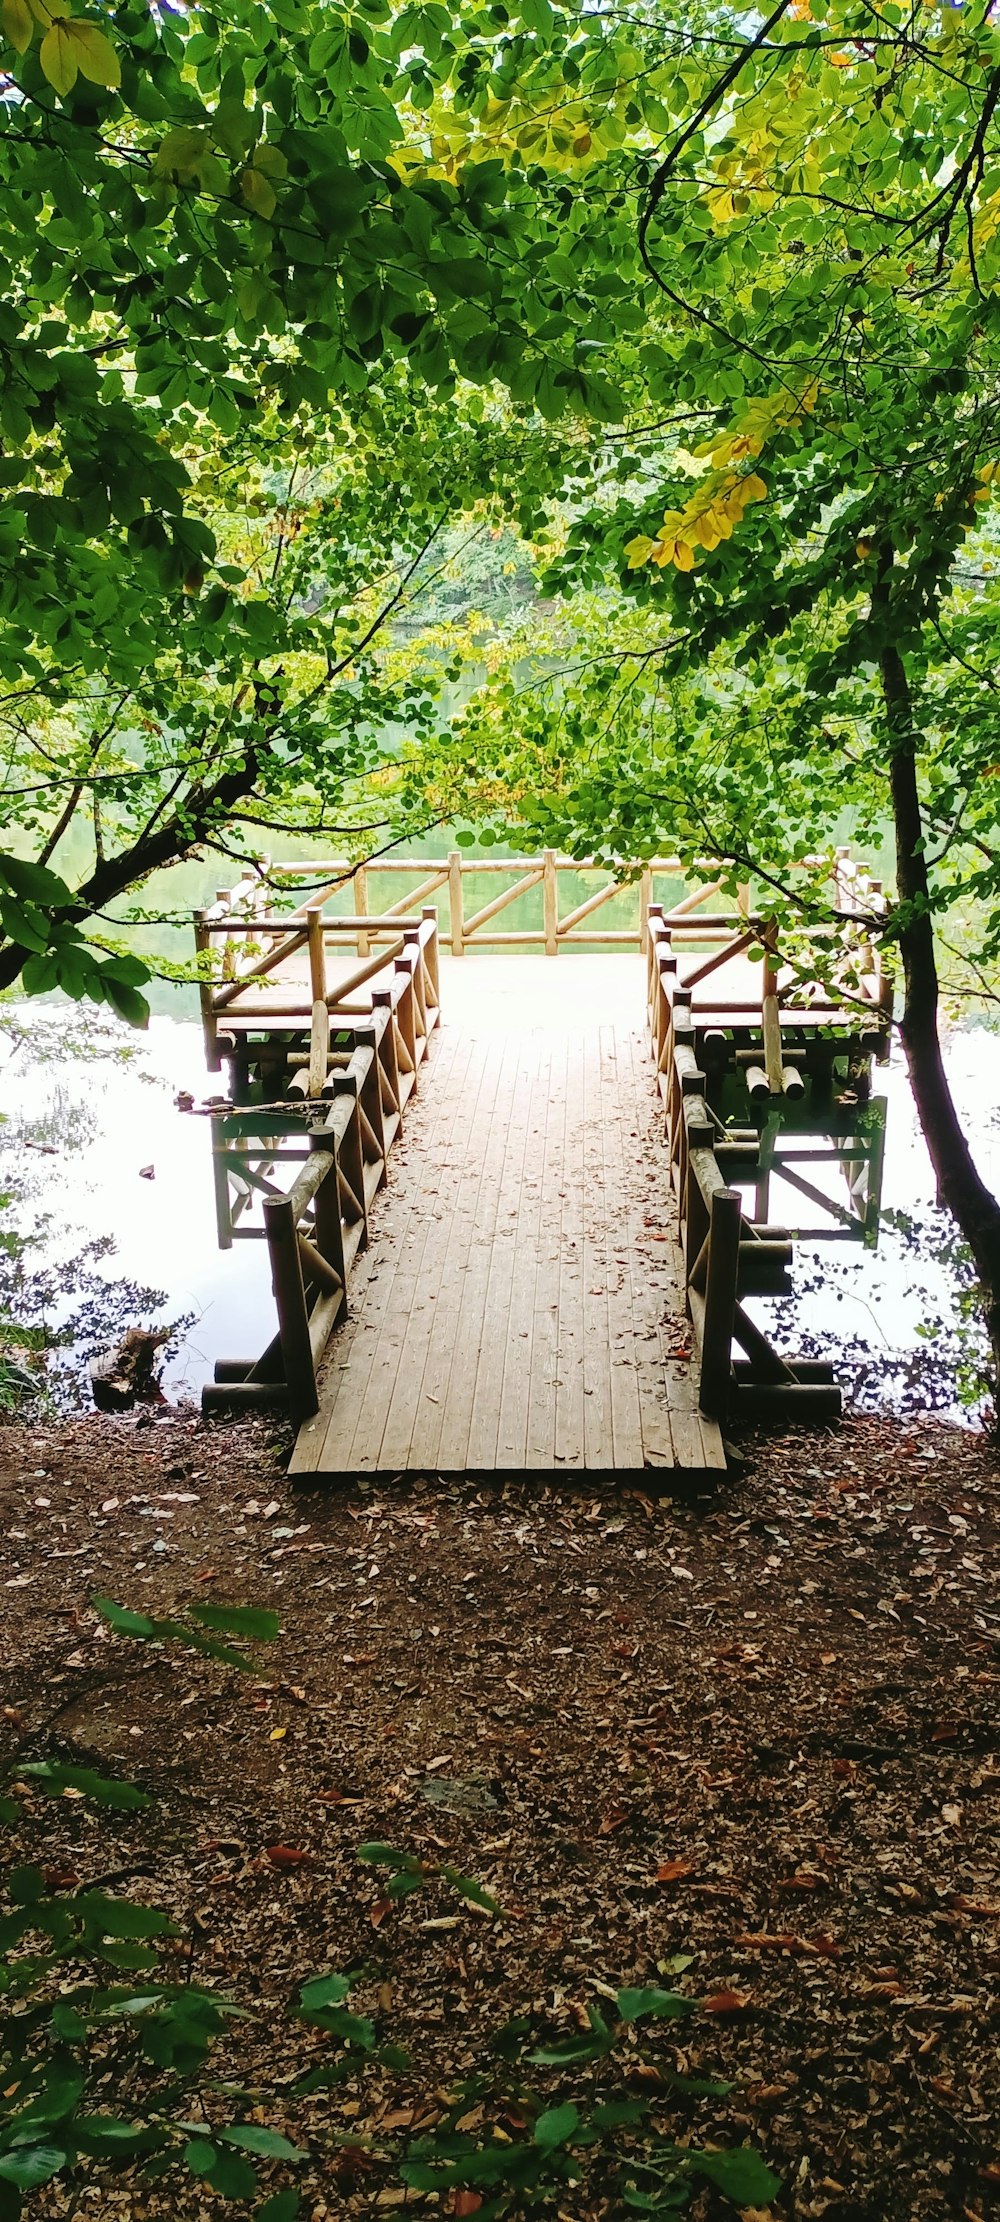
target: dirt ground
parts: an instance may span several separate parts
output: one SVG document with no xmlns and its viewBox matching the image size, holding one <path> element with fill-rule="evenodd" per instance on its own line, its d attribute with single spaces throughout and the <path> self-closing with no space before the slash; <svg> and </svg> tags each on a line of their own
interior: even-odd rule
<svg viewBox="0 0 1000 2222">
<path fill-rule="evenodd" d="M 430 2119 L 439 2093 L 511 2014 L 572 2035 L 586 2005 L 627 1984 L 669 1979 L 704 2003 L 664 2054 L 677 2066 L 734 2079 L 729 2099 L 690 2102 L 680 2126 L 700 2142 L 755 2143 L 785 2181 L 773 2214 L 873 2221 L 1000 2214 L 998 1739 L 997 1460 L 981 1440 L 929 1423 L 851 1420 L 838 1431 L 746 1445 L 746 1464 L 709 1498 L 681 1503 L 624 1488 L 440 1483 L 310 1495 L 282 1478 L 283 1445 L 261 1427 L 207 1429 L 192 1415 L 0 1428 L 2 1730 L 8 1757 L 54 1755 L 126 1774 L 155 1794 L 147 1813 L 120 1816 L 24 1787 L 17 1856 L 46 1863 L 68 1889 L 108 1875 L 181 1919 L 197 1979 L 226 1986 L 265 2016 L 317 1970 L 365 1968 L 359 1999 L 416 2063 L 334 2095 L 347 2134 Z M 87 1604 L 92 1593 L 157 1612 L 199 1598 L 276 1607 L 283 1627 L 261 1684 L 187 1655 L 147 1650 L 112 1636 Z M 432 1888 L 390 1908 L 355 1847 L 376 1838 L 475 1875 L 506 1910 L 492 1920 Z M 303 2215 L 375 2214 L 400 2203 L 389 2173 L 349 2152 L 337 2175 L 306 2170 Z M 122 2183 L 102 2202 L 106 2212 L 158 2215 L 169 2209 Z M 173 2214 L 226 2212 L 192 2181 Z M 566 2194 L 568 2222 L 616 2211 Z M 694 2215 L 734 2211 L 705 2191 Z M 54 2188 L 34 2212 L 68 2211 Z M 663 1978 L 674 1955 L 691 1955 L 684 1973 Z"/>
</svg>

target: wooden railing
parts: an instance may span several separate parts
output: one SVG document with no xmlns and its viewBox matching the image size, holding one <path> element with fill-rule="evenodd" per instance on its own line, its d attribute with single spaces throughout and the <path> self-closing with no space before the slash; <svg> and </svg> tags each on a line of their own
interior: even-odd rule
<svg viewBox="0 0 1000 2222">
<path fill-rule="evenodd" d="M 386 1176 L 388 1155 L 398 1135 L 420 1062 L 416 1017 L 412 966 L 409 988 L 398 982 L 386 992 L 369 1020 L 338 1032 L 324 1084 L 325 1102 L 313 1101 L 318 1123 L 298 1129 L 306 1145 L 304 1162 L 287 1193 L 280 1193 L 256 1168 L 255 1184 L 265 1190 L 263 1214 L 277 1315 L 277 1333 L 257 1361 L 217 1361 L 214 1381 L 201 1392 L 204 1411 L 237 1410 L 262 1404 L 283 1404 L 297 1425 L 317 1410 L 316 1370 L 330 1334 L 346 1312 L 349 1276 L 358 1254 L 367 1245 L 371 1205 Z M 230 1154 L 232 1170 L 250 1173 L 250 1154 L 245 1146 Z M 235 1230 L 227 1170 L 225 1184 L 229 1243 Z"/>
<path fill-rule="evenodd" d="M 735 1059 L 743 1068 L 751 1098 L 802 1094 L 807 1051 L 798 1037 L 806 1027 L 818 1045 L 825 1030 L 829 1038 L 839 1037 L 861 1072 L 874 1056 L 887 1062 L 891 1035 L 894 984 L 871 924 L 884 913 L 885 899 L 878 884 L 852 866 L 852 908 L 848 921 L 817 930 L 817 940 L 827 942 L 827 986 L 789 969 L 785 980 L 774 919 L 750 916 L 745 904 L 707 914 L 700 908 L 710 891 L 701 891 L 668 913 L 652 904 L 647 917 L 647 995 L 651 1035 L 662 1092 L 668 1091 L 674 1023 L 700 1007 L 705 1056 L 722 1044 L 727 1029 L 736 1038 Z M 753 950 L 762 952 L 752 988 L 721 984 L 716 1011 L 704 984 L 734 960 Z M 839 891 L 843 860 L 838 858 L 836 878 Z M 694 958 L 681 970 L 681 958 Z"/>
<path fill-rule="evenodd" d="M 387 856 L 359 866 L 344 858 L 314 863 L 260 861 L 260 873 L 219 894 L 216 905 L 199 914 L 199 925 L 208 929 L 201 947 L 228 935 L 235 949 L 261 917 L 275 888 L 311 882 L 308 900 L 282 920 L 289 942 L 284 955 L 303 946 L 309 914 L 318 910 L 326 924 L 333 922 L 326 905 L 349 896 L 352 914 L 335 922 L 356 937 L 359 956 L 366 956 L 376 938 L 398 927 L 400 913 L 411 912 L 441 892 L 447 899 L 447 924 L 443 934 L 453 955 L 460 956 L 475 948 L 535 948 L 552 957 L 568 946 L 646 948 L 646 918 L 659 881 L 689 878 L 689 869 L 676 857 L 659 858 L 619 879 L 609 875 L 608 867 L 591 858 L 574 859 L 547 849 L 536 857 L 484 858 L 455 849 L 445 857 L 422 859 Z M 510 904 L 533 892 L 538 896 L 538 924 L 514 929 L 498 927 L 493 922 Z M 601 884 L 566 910 L 560 908 L 560 893 L 567 878 L 598 875 Z M 634 916 L 628 926 L 612 928 L 591 921 L 606 904 L 624 896 Z M 402 895 L 373 914 L 369 905 L 371 879 L 402 884 Z M 473 910 L 467 908 L 467 883 L 484 875 L 497 884 L 497 892 Z M 697 899 L 718 891 L 714 883 L 701 889 Z"/>
<path fill-rule="evenodd" d="M 669 1173 L 683 1250 L 687 1309 L 694 1333 L 700 1409 L 721 1424 L 734 1415 L 744 1419 L 836 1417 L 842 1406 L 832 1367 L 819 1361 L 793 1360 L 780 1356 L 744 1308 L 746 1297 L 791 1293 L 788 1275 L 793 1245 L 788 1230 L 747 1216 L 739 1188 L 728 1184 L 732 1172 L 754 1173 L 760 1141 L 755 1129 L 724 1127 L 705 1099 L 706 1076 L 698 1067 L 691 1019 L 677 1015 L 668 1070 L 664 1073 Z M 734 1361 L 733 1343 L 744 1353 Z"/>
<path fill-rule="evenodd" d="M 871 1190 L 881 1173 L 881 1124 L 876 1120 L 869 1140 L 826 1153 L 795 1151 L 762 1164 L 759 1128 L 723 1122 L 709 1101 L 709 1087 L 727 1072 L 741 1072 L 749 1099 L 802 1096 L 808 1072 L 829 1079 L 835 1055 L 845 1056 L 854 1094 L 866 1098 L 872 1055 L 887 1056 L 891 1021 L 891 981 L 881 962 L 873 928 L 885 901 L 877 884 L 839 855 L 836 868 L 836 906 L 849 915 L 832 928 L 838 938 L 825 987 L 792 974 L 785 980 L 773 921 L 750 917 L 745 904 L 706 914 L 703 895 L 665 915 L 655 904 L 648 914 L 648 1010 L 650 1037 L 665 1114 L 669 1172 L 684 1258 L 686 1302 L 694 1337 L 700 1408 L 713 1420 L 837 1416 L 842 1404 L 832 1365 L 780 1355 L 744 1307 L 747 1297 L 788 1295 L 793 1241 L 788 1229 L 748 1212 L 734 1176 L 754 1184 L 758 1208 L 768 1211 L 769 1173 L 787 1162 L 789 1183 L 860 1239 L 871 1239 L 878 1209 Z M 835 1157 L 849 1165 L 852 1210 L 842 1209 L 793 1168 L 801 1157 Z M 737 971 L 719 985 L 714 1005 L 707 982 L 755 945 L 764 951 L 753 993 Z M 868 1191 L 862 1197 L 858 1175 L 867 1171 Z"/>
<path fill-rule="evenodd" d="M 393 1012 L 399 1064 L 404 1073 L 415 1071 L 439 1006 L 437 910 L 426 906 L 421 916 L 365 919 L 363 935 L 358 917 L 326 917 L 319 905 L 309 905 L 301 924 L 260 911 L 249 915 L 227 902 L 200 913 L 196 922 L 197 947 L 211 959 L 221 956 L 220 979 L 202 977 L 200 988 L 206 1055 L 211 1070 L 220 1069 L 222 1055 L 241 1035 L 266 1030 L 279 1034 L 310 1028 L 308 1075 L 299 1092 L 321 1093 L 325 1048 L 331 1026 L 385 1006 Z M 330 982 L 327 958 L 364 939 L 364 960 Z M 308 981 L 272 976 L 302 951 L 308 951 Z M 258 1001 L 256 992 L 276 986 L 278 1000 Z"/>
</svg>

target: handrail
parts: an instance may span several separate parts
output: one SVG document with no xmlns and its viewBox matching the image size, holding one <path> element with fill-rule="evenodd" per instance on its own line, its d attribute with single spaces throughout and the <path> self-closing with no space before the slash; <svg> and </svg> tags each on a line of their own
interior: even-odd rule
<svg viewBox="0 0 1000 2222">
<path fill-rule="evenodd" d="M 658 1084 L 665 1112 L 669 1176 L 683 1251 L 686 1307 L 692 1324 L 700 1409 L 722 1425 L 729 1416 L 830 1418 L 839 1414 L 841 1399 L 831 1366 L 823 1361 L 784 1358 L 745 1309 L 745 1297 L 787 1293 L 792 1241 L 787 1230 L 766 1222 L 772 1147 L 765 1163 L 757 1127 L 726 1128 L 708 1101 L 710 1075 L 743 1069 L 751 1097 L 802 1094 L 807 1070 L 829 1073 L 833 1054 L 845 1056 L 858 1093 L 865 1095 L 872 1053 L 887 1055 L 892 996 L 870 921 L 885 901 L 877 884 L 840 856 L 836 868 L 836 891 L 849 890 L 854 906 L 840 932 L 846 960 L 873 980 L 873 991 L 836 1002 L 793 980 L 791 996 L 779 986 L 781 960 L 774 920 L 750 916 L 748 903 L 712 917 L 713 938 L 723 946 L 701 956 L 691 914 L 669 916 L 652 904 L 648 922 L 648 1022 Z M 755 939 L 763 947 L 759 995 L 751 1002 L 739 986 L 705 985 Z M 870 1149 L 850 1153 L 877 1178 L 881 1147 L 877 1133 Z M 850 1222 L 860 1240 L 869 1238 L 871 1194 Z M 790 1168 L 788 1179 L 819 1207 L 827 1202 L 808 1180 Z M 729 1175 L 754 1181 L 756 1204 L 752 1213 Z"/>
<path fill-rule="evenodd" d="M 424 920 L 393 965 L 387 986 L 376 991 L 375 1008 L 365 1024 L 336 1028 L 336 1044 L 330 1044 L 330 1014 L 324 1001 L 315 1005 L 309 1047 L 292 1078 L 305 1077 L 314 1123 L 305 1128 L 309 1155 L 284 1194 L 265 1181 L 263 1216 L 277 1317 L 277 1334 L 256 1361 L 220 1361 L 201 1398 L 206 1413 L 281 1402 L 297 1425 L 318 1411 L 317 1369 L 332 1331 L 346 1312 L 350 1272 L 368 1240 L 370 1206 L 386 1178 L 389 1152 L 397 1139 L 438 1012 L 435 921 Z M 219 1239 L 228 1247 L 236 1230 L 225 1167 L 216 1163 L 216 1191 L 221 1210 Z M 241 1167 L 247 1156 L 245 1142 L 239 1154 Z"/>
<path fill-rule="evenodd" d="M 646 921 L 657 880 L 685 878 L 704 870 L 706 884 L 687 893 L 676 908 L 678 918 L 690 913 L 720 892 L 716 867 L 706 860 L 689 867 L 676 856 L 657 857 L 640 866 L 623 867 L 621 878 L 610 877 L 607 859 L 570 857 L 549 849 L 535 856 L 475 858 L 456 848 L 443 857 L 425 859 L 385 857 L 354 866 L 347 858 L 307 862 L 261 862 L 262 878 L 246 878 L 197 916 L 198 948 L 204 951 L 222 937 L 235 966 L 252 943 L 254 932 L 279 933 L 282 922 L 268 913 L 268 891 L 284 882 L 294 894 L 295 881 L 310 880 L 310 892 L 283 922 L 291 937 L 317 908 L 323 914 L 324 930 L 356 932 L 359 955 L 367 955 L 366 939 L 388 928 L 396 917 L 444 887 L 448 896 L 447 936 L 453 955 L 463 955 L 471 948 L 534 947 L 553 957 L 571 945 L 647 948 Z M 512 931 L 495 928 L 492 922 L 509 903 L 541 888 L 541 925 Z M 602 872 L 605 883 L 560 915 L 559 885 L 564 876 Z M 368 910 L 369 874 L 420 884 L 376 912 Z M 600 922 L 584 930 L 596 911 L 621 894 L 634 897 L 633 919 L 626 927 L 604 928 Z M 465 883 L 484 875 L 505 877 L 510 884 L 470 913 L 466 912 Z M 330 916 L 324 906 L 352 889 L 355 898 L 350 915 Z M 288 954 L 301 947 L 301 940 L 289 940 Z"/>
</svg>

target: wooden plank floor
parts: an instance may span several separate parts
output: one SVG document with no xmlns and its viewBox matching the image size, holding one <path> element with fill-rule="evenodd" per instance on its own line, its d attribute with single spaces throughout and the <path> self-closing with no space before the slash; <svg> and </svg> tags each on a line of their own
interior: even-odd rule
<svg viewBox="0 0 1000 2222">
<path fill-rule="evenodd" d="M 686 1473 L 725 1466 L 719 1430 L 699 1415 L 685 1344 L 681 1263 L 673 1232 L 657 1093 L 641 1025 L 642 972 L 638 958 L 573 956 L 558 960 L 473 958 L 451 965 L 442 984 L 442 1019 L 383 1192 L 374 1207 L 371 1245 L 351 1282 L 349 1318 L 331 1340 L 320 1379 L 320 1413 L 300 1429 L 291 1472 L 331 1478 L 357 1473 L 640 1472 L 650 1467 Z"/>
</svg>

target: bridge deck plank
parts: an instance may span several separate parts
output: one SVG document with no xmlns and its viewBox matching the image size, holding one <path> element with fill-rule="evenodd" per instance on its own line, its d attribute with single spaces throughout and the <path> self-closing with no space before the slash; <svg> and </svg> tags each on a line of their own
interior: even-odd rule
<svg viewBox="0 0 1000 2222">
<path fill-rule="evenodd" d="M 443 1023 L 407 1118 L 408 1133 L 373 1212 L 371 1243 L 350 1286 L 350 1320 L 331 1340 L 320 1378 L 320 1412 L 299 1431 L 291 1472 L 332 1479 L 355 1473 L 452 1473 L 701 1471 L 725 1464 L 719 1430 L 699 1415 L 691 1366 L 683 1358 L 682 1266 L 673 1231 L 658 1096 L 641 1029 L 641 969 L 614 959 L 614 1002 L 580 993 L 589 967 L 500 960 L 489 995 L 490 967 L 452 965 L 442 999 Z"/>
</svg>

